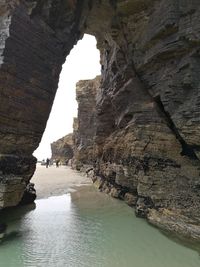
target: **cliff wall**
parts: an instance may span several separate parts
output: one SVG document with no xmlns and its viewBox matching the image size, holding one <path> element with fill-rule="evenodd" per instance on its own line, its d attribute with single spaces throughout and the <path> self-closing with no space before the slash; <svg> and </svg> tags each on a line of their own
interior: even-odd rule
<svg viewBox="0 0 200 267">
<path fill-rule="evenodd" d="M 95 98 L 95 104 L 82 105 L 81 98 L 86 98 L 80 89 L 78 98 L 80 109 L 76 134 L 77 153 L 78 160 L 84 164 L 93 164 L 95 176 L 101 181 L 101 187 L 109 191 L 114 187 L 112 194 L 121 198 L 130 197 L 135 200 L 137 212 L 158 224 L 161 217 L 170 224 L 174 219 L 185 222 L 184 229 L 189 229 L 188 225 L 199 225 L 200 188 L 199 165 L 200 152 L 200 113 L 200 86 L 199 82 L 200 70 L 199 51 L 200 35 L 200 6 L 197 0 L 135 0 L 69 1 L 65 0 L 31 1 L 2 1 L 1 2 L 1 46 L 0 75 L 1 87 L 0 110 L 0 138 L 2 181 L 9 188 L 9 181 L 18 177 L 25 183 L 30 179 L 35 164 L 31 154 L 39 143 L 47 121 L 55 93 L 62 64 L 70 50 L 83 33 L 89 33 L 96 37 L 101 56 L 102 74 L 96 97 L 93 93 L 91 103 Z M 87 128 L 82 123 L 82 117 L 92 119 Z M 1 200 L 1 207 L 15 204 Z M 1 199 L 5 199 L 6 193 L 2 188 Z M 88 114 L 87 105 L 89 110 L 95 110 L 95 114 Z M 82 84 L 79 88 L 88 87 Z"/>
<path fill-rule="evenodd" d="M 61 160 L 59 161 L 63 164 L 66 164 L 69 160 L 73 158 L 73 145 L 74 147 L 73 138 L 73 134 L 69 134 L 65 136 L 56 141 L 51 144 L 52 157 L 52 160 Z"/>
<path fill-rule="evenodd" d="M 2 0 L 0 3 L 0 209 L 5 207 L 17 205 L 20 201 L 27 185 L 35 170 L 36 159 L 31 155 L 40 143 L 53 102 L 57 87 L 61 69 L 67 55 L 80 37 L 80 27 L 79 23 L 82 6 L 80 2 L 75 8 L 67 1 L 61 1 L 49 0 L 51 1 Z"/>
<path fill-rule="evenodd" d="M 73 164 L 75 168 L 79 170 L 84 167 L 85 169 L 87 165 L 92 166 L 94 162 L 95 157 L 94 152 L 94 141 L 96 134 L 96 100 L 97 90 L 99 87 L 100 81 L 100 77 L 97 77 L 93 80 L 79 81 L 76 86 L 76 97 L 78 104 L 78 116 L 75 120 L 74 127 L 74 155 Z"/>
<path fill-rule="evenodd" d="M 87 21 L 88 25 L 87 31 L 97 36 L 98 46 L 101 52 L 102 76 L 100 86 L 97 91 L 96 102 L 96 130 L 93 154 L 95 163 L 94 172 L 98 178 L 102 189 L 117 197 L 124 198 L 130 197 L 136 205 L 136 212 L 143 216 L 148 216 L 151 221 L 160 224 L 155 216 L 159 214 L 166 221 L 165 209 L 170 210 L 168 218 L 173 225 L 173 216 L 177 219 L 186 216 L 185 221 L 189 221 L 188 216 L 194 218 L 193 225 L 199 224 L 199 189 L 200 185 L 199 172 L 199 105 L 198 101 L 199 89 L 199 35 L 197 17 L 200 11 L 198 3 L 194 1 L 181 3 L 176 1 L 118 1 L 111 11 L 106 5 L 107 1 L 102 1 L 102 3 L 93 7 L 93 16 L 89 16 Z M 101 13 L 102 8 L 106 11 Z"/>
</svg>

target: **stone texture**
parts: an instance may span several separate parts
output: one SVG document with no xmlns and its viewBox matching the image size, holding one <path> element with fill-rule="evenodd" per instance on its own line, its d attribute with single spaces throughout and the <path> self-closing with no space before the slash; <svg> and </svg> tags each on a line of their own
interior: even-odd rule
<svg viewBox="0 0 200 267">
<path fill-rule="evenodd" d="M 177 221 L 184 220 L 187 229 L 192 232 L 193 225 L 188 218 L 200 218 L 200 166 L 199 162 L 200 152 L 200 107 L 200 84 L 199 80 L 200 72 L 199 50 L 200 38 L 200 25 L 199 21 L 200 9 L 199 0 L 132 0 L 70 1 L 66 0 L 32 1 L 2 0 L 0 26 L 1 37 L 0 54 L 0 95 L 0 152 L 5 157 L 13 155 L 19 159 L 30 158 L 32 153 L 39 143 L 47 121 L 55 93 L 62 64 L 70 50 L 83 33 L 93 34 L 96 38 L 101 55 L 102 75 L 97 85 L 95 81 L 80 82 L 77 87 L 77 98 L 79 105 L 79 112 L 74 134 L 75 146 L 75 154 L 74 165 L 80 170 L 84 165 L 86 169 L 93 168 L 93 178 L 102 190 L 124 199 L 127 193 L 137 197 L 136 209 L 144 216 L 148 216 L 149 212 L 158 211 L 157 216 L 162 216 L 161 210 L 175 211 Z M 1 180 L 10 175 L 8 180 L 17 179 L 18 175 L 7 168 L 2 175 Z M 26 179 L 21 164 L 22 185 Z M 157 222 L 156 216 L 151 216 L 150 222 Z M 166 218 L 163 223 L 168 230 L 168 223 Z M 30 166 L 34 166 L 34 162 L 30 161 Z M 15 164 L 18 169 L 18 161 Z"/>
<path fill-rule="evenodd" d="M 148 214 L 148 218 L 149 222 L 150 222 L 156 226 L 164 230 L 171 231 L 172 231 L 188 239 L 192 239 L 198 241 L 199 241 L 200 232 L 200 228 L 199 226 L 200 222 L 199 217 L 192 217 L 183 215 L 179 210 L 175 210 L 161 209 L 158 211 L 154 209 L 150 209 Z"/>
<path fill-rule="evenodd" d="M 15 155 L 2 155 L 1 153 L 0 158 L 0 208 L 4 207 L 8 207 L 17 205 L 21 200 L 31 177 L 35 170 L 36 159 L 33 157 L 19 157 Z"/>
<path fill-rule="evenodd" d="M 130 206 L 135 206 L 137 201 L 137 196 L 133 194 L 129 193 L 126 193 L 124 197 L 124 201 Z"/>
<path fill-rule="evenodd" d="M 96 36 L 101 53 L 102 75 L 101 84 L 96 96 L 96 129 L 94 150 L 95 168 L 96 174 L 113 186 L 121 190 L 120 198 L 124 198 L 124 193 L 128 192 L 138 196 L 136 211 L 142 216 L 146 217 L 150 209 L 161 209 L 166 207 L 170 210 L 177 209 L 183 218 L 194 217 L 200 217 L 199 209 L 200 197 L 199 185 L 200 181 L 199 172 L 199 106 L 198 102 L 199 88 L 199 24 L 197 20 L 200 10 L 199 4 L 195 1 L 183 1 L 169 0 L 167 1 L 113 1 L 113 10 L 109 9 L 107 5 L 108 1 L 103 1 L 99 4 L 94 5 L 91 16 L 88 16 L 88 31 Z M 185 220 L 189 230 L 193 227 L 189 220 Z M 102 25 L 100 14 L 104 13 Z M 106 19 L 108 11 L 110 16 Z M 177 221 L 181 217 L 177 216 Z"/>
<path fill-rule="evenodd" d="M 36 160 L 30 156 L 38 146 L 45 128 L 57 88 L 58 81 L 63 62 L 73 46 L 80 37 L 80 27 L 79 22 L 81 10 L 81 4 L 74 6 L 73 1 L 43 1 L 1 0 L 0 5 L 0 156 L 0 169 L 3 173 L 0 179 L 2 186 L 0 186 L 0 192 L 4 191 L 8 193 L 1 193 L 0 209 L 4 207 L 17 205 L 19 202 L 28 181 L 34 173 Z M 24 163 L 24 158 L 29 159 L 29 168 L 31 171 L 26 175 L 27 159 Z M 15 181 L 17 190 L 11 186 L 9 180 Z M 10 160 L 13 162 L 10 170 Z M 6 163 L 4 158 L 8 158 Z"/>
<path fill-rule="evenodd" d="M 59 159 L 62 164 L 67 164 L 70 159 L 72 159 L 73 155 L 73 145 L 74 147 L 73 140 L 73 134 L 69 134 L 51 144 L 52 158 L 51 156 L 52 160 L 54 160 Z"/>
<path fill-rule="evenodd" d="M 78 118 L 74 122 L 74 157 L 73 164 L 76 169 L 80 170 L 83 165 L 93 165 L 95 160 L 93 152 L 94 140 L 96 128 L 96 93 L 100 83 L 100 77 L 97 77 L 93 80 L 79 81 L 76 86 L 76 99 L 78 103 Z"/>
<path fill-rule="evenodd" d="M 36 195 L 36 191 L 34 187 L 34 184 L 33 183 L 29 183 L 26 187 L 26 188 L 19 204 L 20 205 L 25 205 L 33 203 L 37 196 Z"/>
</svg>

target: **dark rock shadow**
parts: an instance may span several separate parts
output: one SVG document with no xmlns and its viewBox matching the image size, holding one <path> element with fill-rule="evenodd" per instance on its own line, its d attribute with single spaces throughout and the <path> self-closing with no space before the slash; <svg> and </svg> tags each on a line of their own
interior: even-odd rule
<svg viewBox="0 0 200 267">
<path fill-rule="evenodd" d="M 36 208 L 36 204 L 34 203 L 31 204 L 22 206 L 20 206 L 8 208 L 5 209 L 0 212 L 0 223 L 5 223 L 9 224 L 9 222 L 11 222 L 15 220 L 20 220 L 21 217 L 26 216 L 24 215 L 30 212 Z"/>
<path fill-rule="evenodd" d="M 0 224 L 5 224 L 7 229 L 5 230 L 4 235 L 1 239 L 0 237 L 0 246 L 3 245 L 4 245 L 8 242 L 11 242 L 21 237 L 23 233 L 20 231 L 21 219 L 24 218 L 25 215 L 32 211 L 36 208 L 36 204 L 34 203 L 32 204 L 23 206 L 19 206 L 5 209 L 0 212 Z"/>
<path fill-rule="evenodd" d="M 1 239 L 0 240 L 0 246 L 6 244 L 7 242 L 11 242 L 21 237 L 21 233 L 18 231 L 11 231 L 13 232 L 6 233 L 4 237 Z"/>
</svg>

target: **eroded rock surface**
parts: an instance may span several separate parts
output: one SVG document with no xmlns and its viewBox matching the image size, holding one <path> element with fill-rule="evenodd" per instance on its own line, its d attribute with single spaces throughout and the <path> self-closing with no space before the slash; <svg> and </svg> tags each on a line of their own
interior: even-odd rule
<svg viewBox="0 0 200 267">
<path fill-rule="evenodd" d="M 75 7 L 72 1 L 51 1 L 2 0 L 0 3 L 0 169 L 1 173 L 0 184 L 0 209 L 5 207 L 17 205 L 22 197 L 23 192 L 35 169 L 36 159 L 31 156 L 33 152 L 38 146 L 45 128 L 57 88 L 59 77 L 63 62 L 73 46 L 80 37 L 80 27 L 79 23 L 82 5 L 80 3 Z"/>
<path fill-rule="evenodd" d="M 59 161 L 63 164 L 67 164 L 70 159 L 72 159 L 73 155 L 73 145 L 74 147 L 73 138 L 73 134 L 69 134 L 51 144 L 52 158 L 52 160 L 61 160 Z"/>
<path fill-rule="evenodd" d="M 96 133 L 96 101 L 97 89 L 99 88 L 100 78 L 101 77 L 97 77 L 93 80 L 78 81 L 76 88 L 76 97 L 78 104 L 78 118 L 74 122 L 74 157 L 73 164 L 75 168 L 79 170 L 85 166 L 86 169 L 93 165 L 95 157 L 94 152 L 94 140 Z"/>
<path fill-rule="evenodd" d="M 122 199 L 132 199 L 132 203 L 136 202 L 136 209 L 144 216 L 148 216 L 150 210 L 176 210 L 184 217 L 177 216 L 177 219 L 200 217 L 200 166 L 199 162 L 200 138 L 200 84 L 199 80 L 200 72 L 200 24 L 199 20 L 200 12 L 199 2 L 195 0 L 141 0 L 63 1 L 59 0 L 39 1 L 2 1 L 1 2 L 1 18 L 0 22 L 1 40 L 0 75 L 1 87 L 0 110 L 0 148 L 3 155 L 16 155 L 20 158 L 29 157 L 40 141 L 51 107 L 55 93 L 62 64 L 67 54 L 79 38 L 85 33 L 94 34 L 101 54 L 102 75 L 99 84 L 94 86 L 94 81 L 79 84 L 77 94 L 79 110 L 75 133 L 75 158 L 79 166 L 85 165 L 89 167 L 88 172 L 99 185 L 102 190 Z M 189 230 L 192 225 L 189 220 L 184 219 Z M 157 223 L 157 219 L 151 219 L 152 223 Z"/>
<path fill-rule="evenodd" d="M 14 206 L 18 204 L 23 196 L 27 186 L 28 186 L 30 178 L 31 178 L 35 170 L 36 160 L 34 157 L 25 157 L 14 155 L 2 155 L 1 153 L 0 158 L 0 208 L 5 207 Z"/>
<path fill-rule="evenodd" d="M 177 209 L 184 218 L 199 217 L 200 194 L 199 187 L 200 182 L 199 169 L 199 107 L 199 42 L 200 38 L 198 17 L 200 12 L 199 4 L 195 1 L 171 1 L 114 1 L 113 14 L 105 24 L 101 24 L 101 32 L 96 32 L 95 27 L 101 23 L 98 19 L 99 8 L 107 9 L 105 0 L 101 7 L 95 6 L 93 11 L 96 16 L 88 18 L 89 31 L 97 36 L 98 46 L 101 52 L 102 76 L 101 84 L 97 94 L 96 110 L 97 114 L 95 145 L 94 149 L 97 162 L 95 172 L 110 188 L 111 192 L 123 199 L 127 192 L 137 195 L 136 209 L 143 217 L 148 214 L 149 209 L 160 209 L 165 207 L 169 210 Z M 189 219 L 184 221 L 190 230 L 194 227 Z M 112 187 L 117 188 L 117 192 L 113 191 Z M 181 218 L 177 216 L 177 221 Z"/>
</svg>

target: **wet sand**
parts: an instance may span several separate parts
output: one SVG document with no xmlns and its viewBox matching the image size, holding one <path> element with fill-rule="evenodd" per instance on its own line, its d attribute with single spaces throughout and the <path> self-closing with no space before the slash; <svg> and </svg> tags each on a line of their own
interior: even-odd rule
<svg viewBox="0 0 200 267">
<path fill-rule="evenodd" d="M 66 193 L 73 192 L 77 186 L 90 185 L 92 184 L 91 180 L 87 177 L 82 174 L 71 169 L 70 167 L 66 166 L 61 166 L 57 169 L 56 166 L 52 166 L 48 168 L 39 164 L 37 164 L 36 172 L 31 180 L 35 185 L 35 187 L 37 194 L 37 199 L 50 197 L 51 196 L 61 195 Z"/>
</svg>

